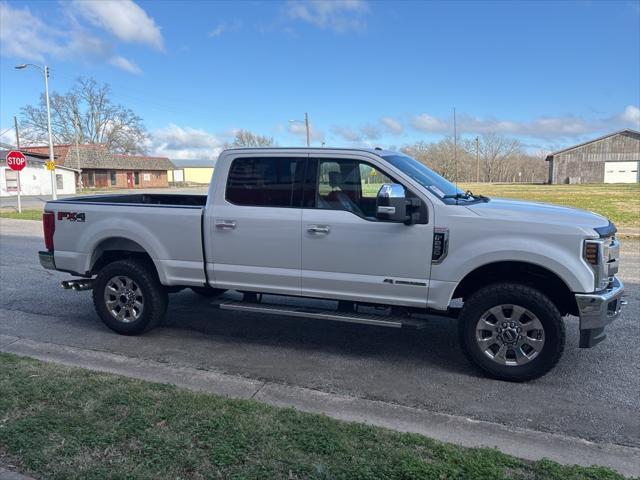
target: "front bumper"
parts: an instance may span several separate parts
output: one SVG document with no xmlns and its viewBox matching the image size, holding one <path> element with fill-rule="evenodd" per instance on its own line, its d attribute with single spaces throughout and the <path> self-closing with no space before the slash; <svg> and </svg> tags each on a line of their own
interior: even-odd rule
<svg viewBox="0 0 640 480">
<path fill-rule="evenodd" d="M 597 292 L 585 294 L 583 293 L 575 294 L 580 320 L 580 348 L 591 348 L 605 339 L 604 328 L 619 316 L 622 307 L 625 303 L 622 299 L 624 291 L 624 286 L 621 281 L 614 276 L 608 287 L 604 290 Z"/>
<path fill-rule="evenodd" d="M 39 254 L 39 260 L 42 267 L 46 269 L 52 270 L 56 270 L 54 256 L 53 252 L 47 251 L 39 251 L 38 256 Z"/>
</svg>

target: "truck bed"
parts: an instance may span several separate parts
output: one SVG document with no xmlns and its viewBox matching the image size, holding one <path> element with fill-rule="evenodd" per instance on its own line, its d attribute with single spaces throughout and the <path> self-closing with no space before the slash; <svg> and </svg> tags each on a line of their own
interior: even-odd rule
<svg viewBox="0 0 640 480">
<path fill-rule="evenodd" d="M 122 194 L 100 195 L 95 195 L 80 197 L 75 197 L 71 199 L 62 199 L 58 202 L 81 202 L 85 204 L 104 204 L 151 205 L 174 206 L 191 206 L 202 207 L 206 204 L 207 194 L 196 194 L 192 195 L 178 194 L 169 194 L 141 193 L 139 194 Z"/>
<path fill-rule="evenodd" d="M 205 282 L 203 246 L 202 241 L 202 214 L 208 195 L 196 195 L 142 193 L 134 194 L 94 195 L 46 202 L 45 211 L 55 213 L 54 252 L 55 264 L 58 269 L 83 275 L 90 271 L 98 256 L 109 250 L 124 250 L 148 254 L 156 266 L 161 282 L 165 285 L 187 285 L 202 286 Z"/>
</svg>

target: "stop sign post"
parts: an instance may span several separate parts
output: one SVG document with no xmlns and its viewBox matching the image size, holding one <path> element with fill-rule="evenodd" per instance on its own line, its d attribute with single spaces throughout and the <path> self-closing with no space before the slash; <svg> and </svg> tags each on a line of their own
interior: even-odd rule
<svg viewBox="0 0 640 480">
<path fill-rule="evenodd" d="M 12 170 L 17 172 L 17 190 L 18 212 L 21 213 L 21 193 L 20 176 L 20 172 L 26 165 L 26 158 L 22 152 L 18 151 L 10 151 L 6 157 L 6 162 L 8 167 Z"/>
</svg>

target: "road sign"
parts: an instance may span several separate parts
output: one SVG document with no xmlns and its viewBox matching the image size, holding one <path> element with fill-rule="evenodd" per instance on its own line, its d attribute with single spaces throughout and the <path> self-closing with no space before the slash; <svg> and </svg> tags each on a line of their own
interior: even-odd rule
<svg viewBox="0 0 640 480">
<path fill-rule="evenodd" d="M 6 162 L 8 167 L 12 170 L 17 171 L 21 171 L 26 165 L 26 158 L 21 152 L 17 151 L 10 151 L 6 157 Z"/>
<path fill-rule="evenodd" d="M 19 151 L 10 151 L 6 157 L 6 162 L 8 167 L 12 170 L 16 171 L 17 189 L 17 195 L 18 213 L 22 213 L 21 204 L 21 193 L 20 176 L 20 172 L 26 165 L 26 159 L 24 155 Z"/>
<path fill-rule="evenodd" d="M 45 162 L 47 170 L 51 171 L 55 170 L 55 162 L 53 161 L 48 161 L 46 162 Z"/>
</svg>

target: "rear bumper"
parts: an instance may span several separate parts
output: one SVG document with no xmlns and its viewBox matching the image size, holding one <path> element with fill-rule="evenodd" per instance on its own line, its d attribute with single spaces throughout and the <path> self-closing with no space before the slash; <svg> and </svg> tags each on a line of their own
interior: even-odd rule
<svg viewBox="0 0 640 480">
<path fill-rule="evenodd" d="M 53 252 L 45 251 L 39 251 L 38 256 L 39 254 L 39 260 L 42 267 L 49 270 L 56 270 L 54 256 Z"/>
<path fill-rule="evenodd" d="M 624 291 L 624 286 L 620 280 L 613 276 L 613 279 L 607 288 L 603 291 L 586 294 L 575 294 L 577 304 L 580 318 L 580 348 L 589 348 L 594 346 L 606 338 L 604 331 L 605 327 L 619 316 L 621 309 L 624 304 L 622 298 Z"/>
</svg>

